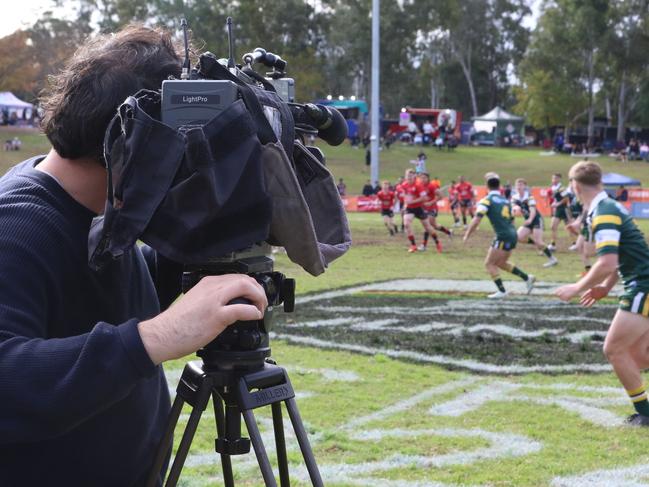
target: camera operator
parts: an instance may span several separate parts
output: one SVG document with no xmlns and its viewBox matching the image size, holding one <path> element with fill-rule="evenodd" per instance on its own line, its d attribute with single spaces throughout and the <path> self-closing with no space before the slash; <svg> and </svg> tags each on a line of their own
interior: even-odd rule
<svg viewBox="0 0 649 487">
<path fill-rule="evenodd" d="M 61 73 L 54 77 L 44 101 L 43 129 L 53 147 L 49 154 L 23 161 L 0 180 L 0 400 L 0 483 L 4 486 L 58 485 L 77 486 L 126 486 L 143 484 L 165 425 L 170 405 L 167 385 L 160 363 L 196 352 L 236 320 L 260 320 L 268 303 L 263 288 L 253 279 L 242 274 L 206 277 L 172 305 L 180 290 L 180 266 L 165 260 L 150 248 L 133 248 L 98 272 L 88 267 L 88 234 L 93 217 L 103 212 L 107 193 L 107 174 L 102 157 L 103 134 L 119 103 L 142 88 L 157 89 L 169 75 L 180 76 L 181 57 L 167 33 L 139 26 L 130 26 L 115 35 L 100 36 L 80 47 Z M 227 304 L 237 297 L 247 298 L 251 304 Z"/>
</svg>

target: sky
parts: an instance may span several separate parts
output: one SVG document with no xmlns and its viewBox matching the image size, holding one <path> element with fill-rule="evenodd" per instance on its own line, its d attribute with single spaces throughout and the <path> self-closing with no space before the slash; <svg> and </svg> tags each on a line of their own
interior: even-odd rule
<svg viewBox="0 0 649 487">
<path fill-rule="evenodd" d="M 31 26 L 40 15 L 43 12 L 49 9 L 55 11 L 53 0 L 4 0 L 4 3 L 11 3 L 12 6 L 3 8 L 0 17 L 0 38 L 12 33 L 21 28 Z"/>
<path fill-rule="evenodd" d="M 10 34 L 23 27 L 29 27 L 39 17 L 41 13 L 48 9 L 54 10 L 54 0 L 3 0 L 7 3 L 11 2 L 11 7 L 3 9 L 0 19 L 0 38 Z M 534 27 L 538 17 L 541 0 L 528 0 L 533 10 L 533 15 L 525 19 L 524 24 L 528 27 Z M 69 13 L 70 9 L 62 8 L 63 13 Z"/>
</svg>

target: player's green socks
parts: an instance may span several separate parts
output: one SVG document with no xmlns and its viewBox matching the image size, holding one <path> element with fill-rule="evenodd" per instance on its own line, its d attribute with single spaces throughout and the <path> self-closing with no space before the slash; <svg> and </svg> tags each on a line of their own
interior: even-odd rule
<svg viewBox="0 0 649 487">
<path fill-rule="evenodd" d="M 547 246 L 543 249 L 543 253 L 549 258 L 553 257 L 552 256 L 552 253 L 548 247 Z"/>
<path fill-rule="evenodd" d="M 640 414 L 649 417 L 649 402 L 647 399 L 646 387 L 643 383 L 643 385 L 635 389 L 631 390 L 627 390 L 627 394 L 628 394 L 631 400 L 636 411 Z"/>
<path fill-rule="evenodd" d="M 495 284 L 500 292 L 506 292 L 505 288 L 502 281 L 499 277 L 497 277 L 493 279 Z"/>
</svg>

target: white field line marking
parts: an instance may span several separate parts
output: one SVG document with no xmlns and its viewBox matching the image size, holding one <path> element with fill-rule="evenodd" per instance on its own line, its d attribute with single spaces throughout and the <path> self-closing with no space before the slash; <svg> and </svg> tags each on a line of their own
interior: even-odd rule
<svg viewBox="0 0 649 487">
<path fill-rule="evenodd" d="M 345 480 L 345 484 L 349 485 L 367 487 L 378 487 L 376 486 L 385 487 L 456 487 L 456 484 L 449 484 L 437 482 L 416 481 L 398 480 L 391 480 L 373 477 L 358 477 L 356 478 L 349 478 Z M 467 484 L 461 484 L 461 487 L 472 487 Z"/>
<path fill-rule="evenodd" d="M 611 403 L 607 397 L 603 400 L 566 396 L 553 397 L 531 396 L 519 394 L 524 385 L 501 381 L 497 381 L 483 385 L 479 388 L 460 395 L 454 399 L 433 406 L 429 409 L 429 413 L 437 416 L 458 417 L 478 410 L 489 402 L 514 402 L 521 401 L 543 405 L 555 405 L 561 407 L 569 413 L 576 413 L 582 418 L 596 425 L 606 427 L 620 426 L 622 418 L 599 406 L 604 406 Z M 615 400 L 614 404 L 622 403 L 621 398 Z"/>
<path fill-rule="evenodd" d="M 468 377 L 462 379 L 445 383 L 426 390 L 403 400 L 388 406 L 380 410 L 370 414 L 352 419 L 346 424 L 339 428 L 346 430 L 353 429 L 370 422 L 379 420 L 410 409 L 420 403 L 438 395 L 453 392 L 460 392 L 465 387 L 475 384 L 480 379 L 473 377 Z"/>
<path fill-rule="evenodd" d="M 271 332 L 271 338 L 283 340 L 292 343 L 315 347 L 348 351 L 372 355 L 380 354 L 395 358 L 405 358 L 426 363 L 433 363 L 443 365 L 449 365 L 474 371 L 501 374 L 519 374 L 535 372 L 575 372 L 579 371 L 598 372 L 607 372 L 611 370 L 610 365 L 604 364 L 545 365 L 526 366 L 520 365 L 498 365 L 485 363 L 472 360 L 460 359 L 439 355 L 432 355 L 416 352 L 385 349 L 360 345 L 328 341 L 309 337 L 296 336 Z"/>
<path fill-rule="evenodd" d="M 541 405 L 556 405 L 561 407 L 569 413 L 576 413 L 583 419 L 599 426 L 609 427 L 622 426 L 624 418 L 617 415 L 605 409 L 592 406 L 576 400 L 572 397 L 544 398 L 533 396 L 520 396 L 519 400 L 527 402 L 532 402 Z"/>
<path fill-rule="evenodd" d="M 458 417 L 481 408 L 487 402 L 506 400 L 509 394 L 521 388 L 521 385 L 504 382 L 487 383 L 476 389 L 471 390 L 467 393 L 458 395 L 455 399 L 439 404 L 434 405 L 429 409 L 429 413 L 433 415 L 439 416 Z"/>
<path fill-rule="evenodd" d="M 373 331 L 382 330 L 391 325 L 399 324 L 403 320 L 397 319 L 384 319 L 382 320 L 370 321 L 366 321 L 363 323 L 357 324 L 353 324 L 350 328 L 356 331 Z"/>
<path fill-rule="evenodd" d="M 560 335 L 566 331 L 563 329 L 541 329 L 530 331 L 528 331 L 506 325 L 494 324 L 477 324 L 466 327 L 464 326 L 459 326 L 448 330 L 442 331 L 443 334 L 458 335 L 465 333 L 478 333 L 482 331 L 486 331 L 501 335 L 517 338 L 534 338 L 543 336 L 547 334 L 552 335 Z"/>
<path fill-rule="evenodd" d="M 300 322 L 294 322 L 286 325 L 289 327 L 322 328 L 323 327 L 333 327 L 356 324 L 357 323 L 363 323 L 365 320 L 361 318 L 345 318 L 337 318 Z"/>
<path fill-rule="evenodd" d="M 296 304 L 300 305 L 305 303 L 329 299 L 361 292 L 374 291 L 426 292 L 431 291 L 446 292 L 450 290 L 458 292 L 493 292 L 493 282 L 485 280 L 450 280 L 428 279 L 408 279 L 406 280 L 397 280 L 375 283 L 301 297 L 296 299 Z M 532 294 L 537 295 L 551 295 L 554 289 L 562 285 L 562 283 L 542 282 L 537 282 Z M 525 283 L 514 281 L 507 283 L 508 287 L 515 292 L 526 294 Z M 616 287 L 614 293 L 618 292 L 622 288 Z"/>
<path fill-rule="evenodd" d="M 568 334 L 565 337 L 573 343 L 582 343 L 585 339 L 590 339 L 594 336 L 600 337 L 603 342 L 607 334 L 607 332 L 599 330 L 583 330 L 585 331 L 576 332 Z"/>
<path fill-rule="evenodd" d="M 522 456 L 538 452 L 542 449 L 542 444 L 521 435 L 489 432 L 479 429 L 468 430 L 464 429 L 445 428 L 443 429 L 409 430 L 397 430 L 370 432 L 364 434 L 369 435 L 374 435 L 378 438 L 389 437 L 401 437 L 405 434 L 412 437 L 429 437 L 433 435 L 450 437 L 481 438 L 489 442 L 490 446 L 469 451 L 449 453 L 444 455 L 429 456 L 405 455 L 393 455 L 381 461 L 352 464 L 325 465 L 320 468 L 323 477 L 330 483 L 339 482 L 344 483 L 351 477 L 370 474 L 376 472 L 407 468 L 441 468 L 450 466 L 471 464 L 480 461 Z M 298 472 L 298 477 L 302 480 L 307 481 L 306 469 L 302 468 Z M 355 439 L 363 439 L 361 432 Z"/>
<path fill-rule="evenodd" d="M 598 470 L 579 475 L 562 477 L 556 477 L 552 480 L 551 487 L 581 487 L 585 486 L 592 487 L 608 487 L 612 486 L 619 487 L 647 487 L 647 483 L 641 480 L 649 475 L 649 458 L 640 464 L 631 467 L 605 470 Z"/>
<path fill-rule="evenodd" d="M 393 315 L 409 316 L 410 315 L 436 315 L 460 317 L 475 315 L 478 310 L 474 308 L 468 308 L 464 310 L 450 310 L 444 306 L 438 306 L 421 308 L 403 307 L 368 307 L 342 306 L 319 306 L 314 308 L 315 310 L 330 313 L 341 313 L 360 314 L 365 315 L 370 314 Z M 500 309 L 492 308 L 488 308 L 494 311 L 482 311 L 478 314 L 482 317 L 496 317 L 501 316 L 509 311 L 516 311 L 515 318 L 518 321 L 527 320 L 557 322 L 586 322 L 606 324 L 610 324 L 611 319 L 605 318 L 598 318 L 583 316 L 548 316 L 538 313 L 528 313 L 520 312 L 521 308 L 504 308 Z M 349 322 L 358 320 L 356 318 L 336 318 Z"/>
<path fill-rule="evenodd" d="M 529 383 L 520 383 L 521 386 L 525 388 L 536 389 L 542 390 L 547 389 L 564 391 L 565 390 L 572 391 L 593 393 L 606 395 L 607 394 L 620 394 L 624 392 L 623 387 L 597 386 L 587 386 L 570 383 L 539 384 Z"/>
<path fill-rule="evenodd" d="M 308 368 L 300 366 L 285 365 L 283 366 L 288 372 L 302 375 L 311 374 L 316 374 L 321 376 L 326 381 L 357 382 L 362 378 L 354 371 L 344 370 L 338 370 L 326 368 Z"/>
</svg>

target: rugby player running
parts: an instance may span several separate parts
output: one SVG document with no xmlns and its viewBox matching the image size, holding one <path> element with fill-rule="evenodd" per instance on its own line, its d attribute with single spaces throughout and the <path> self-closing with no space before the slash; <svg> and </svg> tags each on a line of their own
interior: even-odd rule
<svg viewBox="0 0 649 487">
<path fill-rule="evenodd" d="M 467 224 L 467 212 L 472 219 L 474 217 L 473 206 L 473 202 L 474 196 L 472 184 L 466 180 L 464 176 L 459 176 L 459 181 L 456 187 L 460 204 L 460 208 L 464 227 L 466 230 Z"/>
<path fill-rule="evenodd" d="M 393 220 L 394 214 L 393 209 L 396 197 L 395 192 L 390 190 L 390 182 L 386 180 L 382 182 L 382 189 L 376 194 L 381 203 L 381 213 L 383 221 L 391 236 L 394 236 L 397 231 L 396 225 L 395 225 Z"/>
<path fill-rule="evenodd" d="M 559 224 L 562 220 L 567 227 L 572 221 L 572 214 L 570 208 L 572 194 L 569 188 L 565 188 L 562 184 L 562 175 L 556 172 L 552 177 L 551 195 L 553 200 L 551 204 L 552 211 L 551 228 L 551 242 L 549 247 L 552 251 L 556 251 L 556 244 Z"/>
<path fill-rule="evenodd" d="M 478 203 L 476 214 L 465 233 L 463 240 L 465 244 L 471 235 L 480 225 L 483 216 L 487 216 L 496 234 L 485 259 L 485 266 L 498 289 L 495 293 L 488 295 L 488 299 L 504 299 L 508 294 L 499 275 L 500 268 L 519 277 L 526 282 L 527 294 L 531 293 L 536 279 L 533 275 L 529 275 L 508 261 L 512 251 L 516 247 L 517 239 L 517 233 L 512 223 L 511 204 L 505 197 L 500 194 L 500 179 L 496 173 L 490 172 L 485 175 L 489 193 Z"/>
<path fill-rule="evenodd" d="M 430 180 L 430 177 L 428 173 L 421 173 L 419 176 L 419 182 L 423 185 L 427 192 L 427 199 L 423 204 L 424 210 L 428 216 L 428 220 L 433 229 L 441 231 L 450 237 L 452 237 L 452 231 L 442 225 L 438 224 L 436 219 L 439 211 L 437 202 L 442 199 L 439 180 Z M 441 243 L 440 243 L 435 236 L 434 238 L 438 252 L 442 251 Z"/>
<path fill-rule="evenodd" d="M 423 204 L 428 198 L 426 189 L 416 179 L 415 171 L 411 169 L 407 169 L 405 175 L 406 180 L 401 185 L 401 190 L 404 196 L 405 208 L 404 223 L 408 238 L 410 242 L 409 252 L 417 252 L 418 248 L 416 244 L 412 226 L 412 222 L 415 217 L 419 219 L 425 230 L 423 248 L 426 248 L 428 236 L 432 236 L 437 241 L 437 235 L 428 220 L 428 216 L 423 209 Z"/>
<path fill-rule="evenodd" d="M 569 174 L 573 190 L 587 210 L 587 223 L 595 244 L 597 260 L 588 273 L 574 284 L 564 285 L 554 292 L 562 300 L 567 301 L 580 294 L 580 303 L 587 308 L 607 295 L 621 276 L 624 284 L 624 294 L 620 297 L 619 306 L 608 331 L 603 347 L 604 353 L 630 398 L 636 411 L 625 421 L 632 426 L 649 426 L 649 403 L 641 372 L 649 366 L 649 248 L 644 237 L 623 205 L 609 197 L 603 188 L 601 167 L 593 161 L 580 161 L 572 167 Z"/>
<path fill-rule="evenodd" d="M 543 219 L 537 208 L 535 199 L 529 190 L 527 183 L 524 179 L 520 178 L 515 181 L 515 189 L 511 199 L 512 205 L 519 208 L 524 218 L 523 224 L 517 229 L 518 242 L 523 243 L 533 243 L 540 252 L 541 250 L 548 260 L 543 267 L 550 267 L 556 265 L 558 261 L 549 248 L 543 241 Z"/>
</svg>

